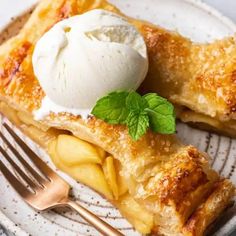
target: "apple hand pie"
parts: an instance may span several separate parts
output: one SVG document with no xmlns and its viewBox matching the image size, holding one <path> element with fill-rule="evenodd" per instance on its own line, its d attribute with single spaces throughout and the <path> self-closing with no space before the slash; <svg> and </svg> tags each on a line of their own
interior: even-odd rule
<svg viewBox="0 0 236 236">
<path fill-rule="evenodd" d="M 190 40 L 181 36 L 177 33 L 171 32 L 151 25 L 137 25 L 144 37 L 147 45 L 150 63 L 148 75 L 141 88 L 141 92 L 151 91 L 155 92 L 167 98 L 175 104 L 177 116 L 181 120 L 204 129 L 215 131 L 232 137 L 236 137 L 236 46 L 236 40 L 235 36 L 230 37 L 207 44 L 199 44 L 191 42 Z"/>
<path fill-rule="evenodd" d="M 122 125 L 110 125 L 94 117 L 90 117 L 86 120 L 68 113 L 51 114 L 39 121 L 33 119 L 33 112 L 40 108 L 42 100 L 45 95 L 34 75 L 32 64 L 32 54 L 36 43 L 43 34 L 59 21 L 65 18 L 97 8 L 105 9 L 113 12 L 120 13 L 115 7 L 102 0 L 42 0 L 20 33 L 0 46 L 0 111 L 4 114 L 16 125 L 45 149 L 47 150 L 56 166 L 81 182 L 91 187 L 112 202 L 139 232 L 146 234 L 151 233 L 161 235 L 203 235 L 206 229 L 222 212 L 231 202 L 235 189 L 230 181 L 222 178 L 209 166 L 207 154 L 202 153 L 192 146 L 186 146 L 180 143 L 175 135 L 163 135 L 154 133 L 150 131 L 137 141 L 132 140 L 126 127 Z M 170 84 L 172 78 L 189 74 L 192 69 L 191 64 L 181 64 L 190 53 L 178 48 L 184 47 L 181 42 L 186 42 L 186 50 L 190 48 L 191 43 L 179 36 L 160 29 L 143 22 L 131 20 L 145 35 L 150 54 L 151 68 L 148 79 L 152 77 L 152 72 L 157 72 L 162 81 L 155 82 L 166 92 L 164 84 L 164 75 L 165 73 Z M 173 88 L 169 93 L 161 93 L 175 101 L 186 101 L 179 104 L 187 105 L 186 97 L 179 98 L 184 83 L 176 81 L 176 87 L 171 83 Z M 170 43 L 172 37 L 180 43 L 167 46 L 167 56 L 158 41 L 161 35 Z M 178 51 L 178 57 L 174 64 L 173 57 Z M 201 85 L 205 83 L 204 76 Z M 184 72 L 189 65 L 190 69 Z M 180 65 L 179 75 L 177 69 Z M 162 39 L 161 44 L 166 42 Z M 155 78 L 150 80 L 154 83 Z M 233 114 L 228 116 L 233 118 Z M 202 112 L 201 108 L 197 109 Z"/>
</svg>

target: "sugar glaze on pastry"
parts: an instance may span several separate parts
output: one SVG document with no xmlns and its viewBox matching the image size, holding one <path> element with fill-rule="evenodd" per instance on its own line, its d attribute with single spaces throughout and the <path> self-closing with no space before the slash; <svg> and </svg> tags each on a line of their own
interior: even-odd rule
<svg viewBox="0 0 236 236">
<path fill-rule="evenodd" d="M 207 154 L 201 152 L 194 147 L 182 145 L 175 135 L 163 135 L 155 134 L 150 131 L 137 142 L 131 139 L 125 126 L 118 126 L 110 125 L 93 117 L 85 121 L 79 117 L 65 112 L 57 114 L 51 113 L 39 122 L 32 119 L 32 113 L 40 108 L 45 94 L 34 74 L 32 64 L 32 54 L 37 41 L 56 23 L 66 18 L 98 8 L 121 14 L 114 6 L 102 0 L 55 0 L 51 1 L 43 0 L 38 6 L 19 34 L 0 46 L 0 96 L 1 100 L 0 110 L 26 133 L 37 141 L 43 147 L 48 151 L 48 144 L 57 138 L 62 129 L 68 135 L 74 136 L 98 146 L 114 157 L 121 165 L 121 172 L 127 182 L 128 194 L 117 199 L 109 199 L 120 209 L 122 214 L 141 232 L 163 235 L 184 235 L 199 236 L 203 235 L 206 229 L 223 211 L 229 205 L 234 194 L 234 186 L 230 181 L 220 177 L 209 165 Z M 185 71 L 182 67 L 191 66 L 187 64 L 182 64 L 180 60 L 173 60 L 176 53 L 185 60 L 190 54 L 180 48 L 184 41 L 188 47 L 192 43 L 180 36 L 145 22 L 128 19 L 141 32 L 146 41 L 151 68 L 147 79 L 152 78 L 154 85 L 162 84 L 157 77 L 149 76 L 152 71 L 158 71 L 163 78 L 164 72 L 171 71 L 171 75 L 177 79 L 178 71 L 173 69 L 179 67 L 183 76 Z M 145 214 L 141 214 L 137 225 L 133 217 L 135 213 L 131 211 L 124 211 L 124 200 L 130 197 L 137 208 L 142 209 Z M 215 43 L 211 47 L 221 47 L 225 48 L 232 39 L 226 39 Z M 185 81 L 180 82 L 177 87 L 169 86 L 166 91 L 171 90 L 169 94 L 173 94 Z M 207 52 L 200 44 L 199 48 Z"/>
</svg>

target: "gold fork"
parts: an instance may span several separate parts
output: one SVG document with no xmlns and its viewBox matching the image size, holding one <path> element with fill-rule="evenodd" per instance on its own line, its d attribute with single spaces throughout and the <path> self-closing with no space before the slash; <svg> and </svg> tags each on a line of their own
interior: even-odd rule
<svg viewBox="0 0 236 236">
<path fill-rule="evenodd" d="M 10 156 L 1 145 L 0 148 L 0 152 L 12 167 L 17 174 L 13 174 L 11 170 L 0 160 L 0 170 L 12 186 L 27 203 L 34 208 L 41 211 L 62 206 L 68 206 L 78 212 L 80 216 L 96 228 L 101 233 L 106 236 L 121 236 L 124 235 L 80 205 L 76 202 L 71 200 L 68 196 L 70 188 L 70 185 L 58 175 L 44 162 L 32 151 L 6 123 L 2 125 L 23 151 L 33 162 L 38 170 L 40 170 L 41 174 L 33 168 L 13 146 L 7 138 L 1 133 L 0 134 L 1 139 L 8 147 L 24 168 L 21 168 Z"/>
</svg>

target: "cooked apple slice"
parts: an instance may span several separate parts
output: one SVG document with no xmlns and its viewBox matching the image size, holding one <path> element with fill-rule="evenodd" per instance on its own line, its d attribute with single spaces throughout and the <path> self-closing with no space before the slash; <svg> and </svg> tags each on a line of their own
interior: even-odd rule
<svg viewBox="0 0 236 236">
<path fill-rule="evenodd" d="M 119 161 L 118 160 L 114 160 L 114 163 L 117 175 L 117 181 L 119 196 L 121 196 L 125 194 L 128 190 L 128 189 L 126 182 L 126 178 L 125 180 L 124 176 L 121 175 L 121 165 Z"/>
<path fill-rule="evenodd" d="M 106 151 L 98 146 L 95 146 L 98 153 L 102 161 L 102 163 L 107 155 Z"/>
<path fill-rule="evenodd" d="M 154 220 L 153 215 L 144 208 L 139 204 L 128 194 L 122 196 L 116 204 L 120 211 L 121 211 L 122 215 L 126 217 L 130 223 L 134 225 L 135 229 L 144 234 L 148 234 L 151 233 L 151 229 L 153 228 Z"/>
<path fill-rule="evenodd" d="M 114 166 L 113 157 L 110 156 L 106 158 L 104 163 L 102 167 L 103 167 L 103 171 L 106 179 L 113 193 L 115 200 L 117 200 L 119 196 L 118 188 L 117 183 L 116 171 Z"/>
<path fill-rule="evenodd" d="M 57 168 L 62 169 L 63 167 L 63 165 L 60 160 L 57 154 L 56 149 L 57 143 L 57 139 L 55 139 L 51 141 L 48 146 L 48 153 L 50 156 L 52 161 L 55 165 Z"/>
<path fill-rule="evenodd" d="M 68 166 L 74 166 L 79 164 L 83 164 L 96 163 L 101 164 L 102 160 L 99 155 L 96 148 L 91 144 L 82 140 L 71 135 L 67 135 L 63 134 L 65 135 L 59 135 L 57 145 L 57 152 L 62 162 L 64 163 Z"/>
<path fill-rule="evenodd" d="M 70 172 L 69 174 L 80 182 L 92 188 L 98 192 L 99 192 L 105 196 L 109 199 L 112 200 L 113 198 L 112 194 L 104 175 L 102 170 L 100 166 L 96 164 L 81 164 L 69 170 Z"/>
<path fill-rule="evenodd" d="M 92 188 L 103 195 L 107 198 L 111 200 L 113 199 L 112 193 L 109 187 L 102 170 L 100 166 L 96 164 L 83 164 L 75 166 L 68 166 L 63 162 L 61 160 L 57 152 L 57 145 L 58 140 L 52 140 L 49 145 L 48 152 L 57 168 L 66 173 L 75 179 L 84 184 Z"/>
</svg>

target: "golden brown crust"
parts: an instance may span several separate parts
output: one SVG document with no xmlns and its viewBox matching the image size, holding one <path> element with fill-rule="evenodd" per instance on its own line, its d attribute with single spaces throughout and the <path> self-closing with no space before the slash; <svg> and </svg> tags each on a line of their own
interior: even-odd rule
<svg viewBox="0 0 236 236">
<path fill-rule="evenodd" d="M 213 185 L 220 178 L 209 166 L 206 155 L 191 146 L 184 146 L 178 141 L 175 135 L 160 135 L 149 132 L 136 142 L 132 141 L 125 126 L 110 125 L 93 117 L 86 121 L 74 116 L 64 113 L 57 115 L 52 114 L 41 121 L 49 126 L 67 130 L 79 137 L 100 146 L 121 162 L 130 192 L 137 202 L 141 204 L 155 215 L 157 232 L 165 232 L 166 235 L 175 233 L 182 234 L 182 229 L 191 214 L 195 212 L 198 206 L 204 203 L 206 197 L 214 191 Z M 23 110 L 29 113 L 40 107 L 44 94 L 38 82 L 33 73 L 31 57 L 35 44 L 42 34 L 48 30 L 51 26 L 60 20 L 73 15 L 81 13 L 94 8 L 101 8 L 119 12 L 115 7 L 102 0 L 43 0 L 39 5 L 26 25 L 18 35 L 0 47 L 0 58 L 1 62 L 0 69 L 0 87 L 1 99 L 6 101 L 17 110 Z M 173 75 L 167 71 L 175 73 L 176 78 L 180 78 L 181 74 L 189 65 L 182 62 L 191 55 L 190 48 L 191 42 L 179 36 L 160 29 L 153 30 L 148 24 L 143 26 L 142 22 L 136 21 L 130 19 L 141 31 L 144 35 L 148 44 L 149 52 L 153 59 L 150 64 L 160 66 L 159 60 L 163 62 L 159 75 L 166 73 L 167 77 Z M 180 93 L 186 81 L 177 80 L 177 85 L 170 91 L 170 95 Z M 164 48 L 167 52 L 160 50 L 160 54 L 163 58 L 158 58 L 159 48 L 166 42 L 170 42 Z M 216 206 L 211 209 L 218 215 L 221 211 Z M 176 63 L 170 58 L 176 55 Z M 170 82 L 173 83 L 174 78 L 170 77 Z M 226 202 L 230 200 L 222 195 Z M 181 69 L 178 75 L 177 68 Z M 171 220 L 170 226 L 167 224 Z M 204 230 L 207 225 L 203 225 Z M 211 218 L 207 221 L 211 222 Z"/>
<path fill-rule="evenodd" d="M 144 25 L 141 29 L 148 47 L 149 52 L 150 66 L 149 74 L 144 84 L 144 90 L 148 85 L 147 89 L 151 90 L 153 85 L 155 86 L 154 90 L 158 89 L 157 86 L 161 86 L 159 92 L 164 94 L 178 104 L 186 106 L 198 112 L 218 118 L 222 120 L 235 119 L 236 89 L 235 77 L 236 63 L 236 41 L 234 37 L 229 37 L 223 40 L 208 44 L 195 44 L 179 35 L 153 26 Z M 169 84 L 172 88 L 165 89 Z M 210 104 L 210 108 L 206 107 Z"/>
<path fill-rule="evenodd" d="M 201 235 L 203 235 L 205 229 L 207 225 L 208 225 L 216 219 L 221 211 L 222 211 L 228 206 L 229 206 L 232 195 L 234 195 L 235 189 L 231 182 L 227 180 L 221 180 L 214 184 L 213 192 L 212 192 L 205 202 L 205 203 L 200 206 L 189 219 L 185 226 L 184 227 L 183 231 L 184 231 L 186 235 L 196 236 Z M 217 208 L 217 211 L 214 209 Z"/>
<path fill-rule="evenodd" d="M 231 37 L 211 44 L 194 44 L 189 40 L 177 34 L 157 27 L 145 22 L 129 19 L 141 32 L 145 39 L 148 48 L 150 63 L 149 73 L 145 81 L 141 90 L 146 91 L 154 91 L 168 98 L 179 106 L 184 106 L 200 114 L 204 114 L 213 118 L 219 120 L 219 125 L 215 127 L 213 121 L 210 125 L 221 130 L 223 130 L 222 123 L 227 121 L 235 120 L 236 94 L 236 53 L 235 38 Z M 43 1 L 32 17 L 18 36 L 8 42 L 1 51 L 0 58 L 9 69 L 4 69 L 0 67 L 0 75 L 1 87 L 6 89 L 4 83 L 7 72 L 12 73 L 11 80 L 19 80 L 20 75 L 14 78 L 14 72 L 16 66 L 20 70 L 24 61 L 21 54 L 21 62 L 17 58 L 24 48 L 26 44 L 35 44 L 39 37 L 57 22 L 72 15 L 79 14 L 94 8 L 101 8 L 110 10 L 119 13 L 117 9 L 104 1 L 77 1 L 73 0 L 69 1 L 58 0 L 50 4 L 49 1 Z M 32 89 L 34 95 L 41 94 L 41 96 L 33 96 L 27 95 L 23 104 L 28 109 L 36 109 L 40 105 L 38 101 L 43 98 L 43 93 L 36 82 Z M 233 126 L 226 123 L 225 127 L 232 131 L 232 127 L 236 131 L 236 122 L 233 121 Z M 19 92 L 16 87 L 13 91 L 9 92 L 9 96 L 15 95 Z M 36 25 L 37 20 L 41 22 L 40 26 Z M 18 48 L 14 52 L 11 51 L 12 48 Z M 184 120 L 180 113 L 180 118 Z M 30 49 L 32 54 L 33 48 Z M 14 84 L 20 83 L 15 81 Z M 20 91 L 24 92 L 21 87 Z"/>
<path fill-rule="evenodd" d="M 169 99 L 179 107 L 186 107 L 195 112 L 209 117 L 219 121 L 219 126 L 209 120 L 205 119 L 204 123 L 211 122 L 208 124 L 215 128 L 226 132 L 232 136 L 231 133 L 236 134 L 236 85 L 235 81 L 236 61 L 236 41 L 235 37 L 231 37 L 208 44 L 196 44 L 176 33 L 166 31 L 166 30 L 150 25 L 143 25 L 139 28 L 145 38 L 148 49 L 150 63 L 148 75 L 140 90 L 143 92 L 151 91 L 156 92 Z M 184 120 L 181 112 L 178 114 L 180 119 Z M 191 115 L 188 120 L 191 121 Z M 227 127 L 225 131 L 223 126 Z"/>
</svg>

